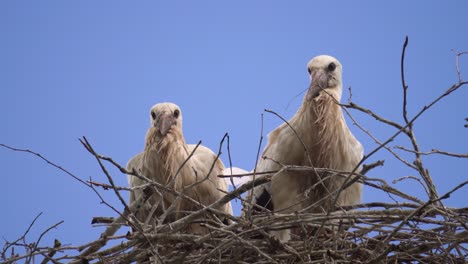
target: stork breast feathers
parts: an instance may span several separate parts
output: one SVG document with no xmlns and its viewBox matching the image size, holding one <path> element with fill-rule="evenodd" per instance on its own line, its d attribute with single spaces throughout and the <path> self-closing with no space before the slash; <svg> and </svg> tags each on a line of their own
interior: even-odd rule
<svg viewBox="0 0 468 264">
<path fill-rule="evenodd" d="M 262 156 L 270 159 L 259 159 L 257 168 L 259 172 L 278 170 L 283 165 L 313 166 L 319 168 L 326 168 L 348 172 L 354 169 L 361 159 L 363 154 L 363 148 L 348 128 L 339 103 L 342 94 L 341 63 L 335 58 L 325 55 L 321 55 L 312 59 L 308 64 L 311 81 L 308 92 L 300 107 L 292 118 L 288 121 L 289 125 L 283 123 L 269 134 L 268 141 Z M 274 175 L 270 184 L 257 187 L 253 192 L 253 198 L 254 204 L 265 191 L 271 194 L 274 211 L 288 213 L 304 208 L 327 196 L 330 190 L 334 191 L 341 186 L 345 179 L 341 177 L 332 177 L 326 182 L 327 187 L 317 187 L 309 193 L 308 197 L 304 196 L 303 191 L 318 182 L 313 173 L 283 172 Z M 338 205 L 351 205 L 359 202 L 361 195 L 361 187 L 360 183 L 355 183 L 341 192 L 338 201 Z M 334 197 L 329 197 L 326 202 L 322 204 L 321 210 L 328 210 L 334 207 L 331 203 Z M 288 236 L 282 234 L 278 236 L 282 239 Z M 320 209 L 312 208 L 313 212 Z"/>
<path fill-rule="evenodd" d="M 147 131 L 144 151 L 134 157 L 128 162 L 127 170 L 134 169 L 149 179 L 172 188 L 177 192 L 181 192 L 199 202 L 195 203 L 185 199 L 176 199 L 175 195 L 166 192 L 162 197 L 156 192 L 149 200 L 149 205 L 141 210 L 137 216 L 142 222 L 147 218 L 153 206 L 161 207 L 153 217 L 157 217 L 162 214 L 164 209 L 170 208 L 171 204 L 176 203 L 175 219 L 180 218 L 183 212 L 196 210 L 200 208 L 200 204 L 207 206 L 221 198 L 227 191 L 227 183 L 216 176 L 223 173 L 224 165 L 210 149 L 201 145 L 186 145 L 182 130 L 182 115 L 178 106 L 171 103 L 161 103 L 154 106 L 151 110 L 151 125 Z M 136 177 L 128 175 L 130 187 L 136 187 L 146 183 Z M 142 196 L 142 189 L 133 189 L 130 196 L 130 202 Z M 232 208 L 230 202 L 216 208 L 228 214 L 232 214 Z M 164 132 L 158 127 L 161 122 L 165 122 Z M 169 118 L 171 126 L 167 128 L 168 121 L 163 118 Z M 165 192 L 160 189 L 160 193 Z M 193 155 L 189 155 L 194 151 Z"/>
</svg>

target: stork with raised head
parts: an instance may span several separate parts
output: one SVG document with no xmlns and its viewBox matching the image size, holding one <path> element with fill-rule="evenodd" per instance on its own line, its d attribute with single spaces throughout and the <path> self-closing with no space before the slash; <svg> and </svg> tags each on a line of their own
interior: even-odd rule
<svg viewBox="0 0 468 264">
<path fill-rule="evenodd" d="M 195 203 L 182 198 L 176 200 L 176 195 L 160 190 L 151 196 L 136 214 L 137 219 L 144 222 L 150 213 L 154 211 L 154 219 L 159 216 L 174 203 L 175 213 L 170 215 L 171 220 L 180 219 L 185 213 L 201 209 L 200 205 L 208 206 L 224 196 L 228 189 L 225 181 L 217 177 L 223 172 L 224 166 L 220 159 L 208 148 L 201 145 L 186 145 L 182 130 L 182 113 L 179 107 L 172 103 L 160 103 L 153 106 L 150 111 L 150 121 L 151 125 L 147 132 L 144 151 L 131 159 L 126 166 L 128 171 L 134 170 L 151 180 L 171 188 L 186 195 L 200 203 Z M 132 188 L 146 184 L 144 180 L 128 174 L 129 183 Z M 130 195 L 130 203 L 143 195 L 143 190 L 134 188 Z M 218 208 L 214 208 L 226 213 L 232 215 L 232 208 L 229 202 Z M 189 231 L 195 233 L 204 233 L 203 229 L 196 225 L 190 225 Z M 195 150 L 193 154 L 189 159 L 189 155 Z"/>
<path fill-rule="evenodd" d="M 322 55 L 314 58 L 307 64 L 311 83 L 300 107 L 293 117 L 288 121 L 289 125 L 284 123 L 271 132 L 268 136 L 268 143 L 257 166 L 257 171 L 262 172 L 279 170 L 284 165 L 312 166 L 316 168 L 326 168 L 348 172 L 353 171 L 363 157 L 363 148 L 348 128 L 339 104 L 342 94 L 342 66 L 338 60 L 330 56 Z M 316 184 L 319 180 L 315 173 L 292 172 L 284 171 L 273 176 L 271 183 L 256 187 L 253 192 L 253 202 L 259 205 L 279 213 L 291 213 L 308 207 L 340 188 L 347 178 L 336 176 L 332 177 L 320 184 Z M 340 192 L 336 205 L 353 205 L 360 202 L 362 188 L 361 184 L 357 182 Z M 321 212 L 328 211 L 334 208 L 333 200 L 335 196 L 331 196 L 318 206 L 310 208 L 309 212 Z M 278 237 L 282 240 L 290 240 L 290 233 L 288 229 L 277 233 Z"/>
</svg>

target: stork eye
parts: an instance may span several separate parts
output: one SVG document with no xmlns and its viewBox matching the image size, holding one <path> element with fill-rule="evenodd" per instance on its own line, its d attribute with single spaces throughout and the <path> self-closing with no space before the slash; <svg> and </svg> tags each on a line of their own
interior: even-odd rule
<svg viewBox="0 0 468 264">
<path fill-rule="evenodd" d="M 156 114 L 153 112 L 151 112 L 151 116 L 153 120 L 156 119 Z"/>
<path fill-rule="evenodd" d="M 173 114 L 176 119 L 179 117 L 180 113 L 181 112 L 177 109 L 176 109 Z"/>
<path fill-rule="evenodd" d="M 329 64 L 328 67 L 328 71 L 332 72 L 333 71 L 337 68 L 336 67 L 335 62 L 334 64 L 333 62 Z"/>
<path fill-rule="evenodd" d="M 307 69 L 310 76 L 311 73 L 311 69 L 310 68 Z"/>
</svg>

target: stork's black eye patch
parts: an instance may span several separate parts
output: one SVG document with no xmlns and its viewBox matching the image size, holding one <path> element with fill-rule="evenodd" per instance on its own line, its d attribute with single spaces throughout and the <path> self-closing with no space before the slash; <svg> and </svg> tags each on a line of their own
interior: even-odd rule
<svg viewBox="0 0 468 264">
<path fill-rule="evenodd" d="M 176 109 L 173 114 L 175 118 L 178 118 L 180 114 L 180 111 L 177 109 Z"/>
<path fill-rule="evenodd" d="M 152 110 L 151 115 L 151 116 L 153 120 L 156 119 L 156 115 Z"/>
<path fill-rule="evenodd" d="M 328 71 L 332 72 L 333 71 L 336 69 L 336 64 L 332 62 L 332 64 L 331 62 L 328 66 Z"/>
<path fill-rule="evenodd" d="M 311 73 L 311 69 L 310 68 L 307 69 L 310 76 Z"/>
</svg>

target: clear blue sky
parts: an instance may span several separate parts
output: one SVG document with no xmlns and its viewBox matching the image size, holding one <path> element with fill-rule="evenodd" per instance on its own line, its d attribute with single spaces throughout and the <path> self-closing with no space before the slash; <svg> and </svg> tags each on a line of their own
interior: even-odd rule
<svg viewBox="0 0 468 264">
<path fill-rule="evenodd" d="M 238 1 L 229 3 L 217 1 L 133 1 L 0 1 L 0 112 L 1 118 L 0 143 L 36 151 L 82 178 L 106 182 L 95 160 L 78 142 L 79 137 L 86 136 L 98 152 L 125 165 L 128 159 L 143 149 L 144 136 L 149 125 L 148 111 L 153 104 L 165 101 L 177 103 L 182 109 L 184 116 L 184 132 L 187 143 L 195 143 L 199 140 L 216 151 L 225 132 L 229 132 L 231 139 L 231 154 L 234 165 L 250 170 L 254 165 L 260 134 L 261 114 L 265 108 L 274 110 L 289 119 L 299 106 L 308 83 L 306 64 L 315 55 L 328 54 L 339 59 L 343 65 L 344 99 L 348 97 L 347 87 L 353 87 L 353 101 L 373 110 L 387 118 L 401 122 L 400 54 L 405 35 L 409 36 L 406 71 L 409 88 L 409 112 L 410 116 L 457 81 L 452 50 L 468 51 L 468 1 L 447 1 L 432 5 L 422 1 L 394 1 L 390 3 L 337 1 Z M 50 246 L 55 236 L 65 244 L 81 244 L 97 238 L 102 229 L 90 227 L 92 216 L 115 216 L 90 189 L 33 156 L 0 148 L 0 162 L 2 169 L 0 236 L 10 241 L 20 236 L 39 211 L 44 213 L 31 232 L 31 240 L 35 238 L 46 228 L 61 220 L 66 222 L 52 232 L 42 240 Z M 434 148 L 463 153 L 468 153 L 468 129 L 463 127 L 468 116 L 467 86 L 429 110 L 415 125 L 416 135 L 424 151 Z M 438 156 L 424 157 L 441 194 L 467 178 L 467 160 Z M 370 160 L 385 159 L 386 165 L 368 174 L 391 182 L 399 177 L 417 174 L 405 168 L 383 149 Z M 353 111 L 359 122 L 381 140 L 387 139 L 395 130 Z M 376 146 L 370 138 L 349 123 L 352 130 L 368 152 Z M 450 206 L 466 206 L 466 187 L 445 202 Z M 365 188 L 363 201 L 388 201 L 388 196 Z M 270 114 L 264 114 L 264 135 L 280 124 L 280 120 Z M 418 185 L 407 181 L 395 186 L 425 199 Z M 115 170 L 110 170 L 117 184 L 127 186 L 126 177 Z M 120 209 L 120 205 L 111 191 L 100 191 L 108 201 Z M 459 60 L 463 73 L 468 80 L 468 56 Z M 389 145 L 410 145 L 402 136 Z M 223 154 L 224 163 L 228 163 L 227 155 Z M 233 206 L 239 212 L 239 203 Z"/>
</svg>

